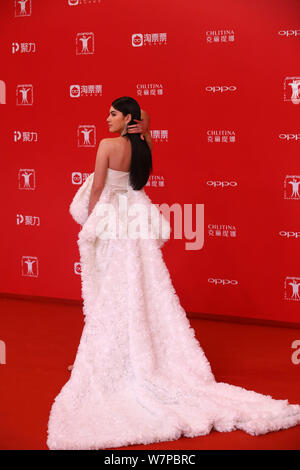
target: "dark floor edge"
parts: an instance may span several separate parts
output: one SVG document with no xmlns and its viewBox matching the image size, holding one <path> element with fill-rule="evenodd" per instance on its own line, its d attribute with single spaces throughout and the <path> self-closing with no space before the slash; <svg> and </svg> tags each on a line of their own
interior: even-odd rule
<svg viewBox="0 0 300 470">
<path fill-rule="evenodd" d="M 245 317 L 224 315 L 216 314 L 211 314 L 196 312 L 187 312 L 187 317 L 190 319 L 195 319 L 236 323 L 249 324 L 263 326 L 268 326 L 284 328 L 300 329 L 300 323 L 288 322 L 267 319 L 261 318 Z M 16 300 L 29 301 L 43 302 L 48 303 L 62 303 L 62 304 L 82 306 L 83 302 L 82 300 L 59 298 L 48 297 L 40 296 L 33 296 L 22 294 L 0 293 L 0 298 L 4 298 Z"/>
</svg>

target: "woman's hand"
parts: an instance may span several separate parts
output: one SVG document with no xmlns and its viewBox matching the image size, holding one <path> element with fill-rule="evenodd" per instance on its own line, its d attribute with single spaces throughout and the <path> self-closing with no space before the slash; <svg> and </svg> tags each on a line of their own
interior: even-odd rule
<svg viewBox="0 0 300 470">
<path fill-rule="evenodd" d="M 141 133 L 141 139 L 143 140 L 149 136 L 150 134 L 150 130 L 149 132 L 150 126 L 150 117 L 148 113 L 145 110 L 141 109 L 141 120 L 134 119 L 134 121 L 138 124 L 134 124 L 127 127 L 127 132 L 130 133 Z"/>
<path fill-rule="evenodd" d="M 141 133 L 141 138 L 143 141 L 145 137 L 144 136 L 148 131 L 148 127 L 144 121 L 143 120 L 139 120 L 135 119 L 133 120 L 138 124 L 132 124 L 134 125 L 127 126 L 127 132 L 130 133 Z"/>
</svg>

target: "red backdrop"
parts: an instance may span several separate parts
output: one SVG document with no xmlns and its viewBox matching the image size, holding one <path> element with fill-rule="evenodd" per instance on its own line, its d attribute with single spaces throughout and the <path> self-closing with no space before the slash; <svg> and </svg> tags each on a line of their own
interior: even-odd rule
<svg viewBox="0 0 300 470">
<path fill-rule="evenodd" d="M 2 267 L 1 292 L 73 299 L 81 299 L 79 255 L 76 239 L 80 229 L 68 212 L 70 203 L 81 182 L 93 171 L 98 143 L 104 137 L 114 137 L 107 130 L 106 120 L 111 102 L 122 95 L 133 96 L 150 115 L 153 140 L 153 174 L 145 190 L 155 204 L 192 204 L 195 228 L 196 204 L 204 204 L 204 244 L 200 250 L 188 250 L 186 244 L 190 240 L 171 238 L 162 250 L 182 305 L 187 311 L 287 321 L 300 323 L 300 297 L 299 154 L 300 136 L 298 127 L 300 70 L 299 65 L 300 5 L 298 0 L 243 0 L 220 0 L 180 2 L 152 0 L 148 3 L 100 0 L 14 1 L 1 1 L 0 14 L 2 39 L 0 43 L 2 62 L 0 81 L 2 165 Z"/>
</svg>

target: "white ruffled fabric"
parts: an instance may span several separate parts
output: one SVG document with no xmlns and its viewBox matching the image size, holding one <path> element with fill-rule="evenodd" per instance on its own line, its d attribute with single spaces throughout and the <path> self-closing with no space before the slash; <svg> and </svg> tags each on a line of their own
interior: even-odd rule
<svg viewBox="0 0 300 470">
<path fill-rule="evenodd" d="M 137 202 L 158 211 L 144 191 L 134 191 L 129 184 L 129 173 L 109 169 L 104 189 L 92 213 L 88 216 L 88 205 L 92 182 L 93 172 L 77 191 L 70 206 L 70 212 L 75 221 L 82 225 L 78 241 L 82 272 L 82 292 L 85 323 L 70 379 L 63 387 L 55 399 L 50 412 L 47 444 L 49 449 L 76 450 L 104 449 L 136 444 L 146 444 L 208 434 L 213 429 L 224 432 L 240 429 L 254 436 L 291 427 L 300 424 L 300 405 L 289 404 L 288 400 L 278 400 L 266 395 L 215 380 L 209 363 L 197 340 L 175 291 L 160 248 L 170 236 L 162 236 L 157 224 L 152 230 L 161 237 L 154 239 L 102 239 L 98 227 L 99 217 L 97 209 L 99 205 L 109 202 L 116 205 L 119 196 L 127 198 L 128 207 Z M 165 233 L 171 233 L 170 223 L 160 214 Z"/>
</svg>

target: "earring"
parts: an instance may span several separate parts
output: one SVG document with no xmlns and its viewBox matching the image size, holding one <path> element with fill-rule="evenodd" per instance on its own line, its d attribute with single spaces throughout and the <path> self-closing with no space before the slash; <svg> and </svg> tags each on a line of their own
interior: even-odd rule
<svg viewBox="0 0 300 470">
<path fill-rule="evenodd" d="M 127 124 L 126 122 L 123 130 L 120 135 L 123 136 L 127 134 Z"/>
</svg>

